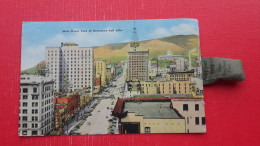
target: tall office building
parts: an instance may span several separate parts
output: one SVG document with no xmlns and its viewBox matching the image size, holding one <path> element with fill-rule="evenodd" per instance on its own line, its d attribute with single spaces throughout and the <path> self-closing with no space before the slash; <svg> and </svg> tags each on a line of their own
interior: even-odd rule
<svg viewBox="0 0 260 146">
<path fill-rule="evenodd" d="M 139 51 L 133 50 L 128 52 L 128 80 L 134 80 L 136 79 L 140 81 L 147 81 L 148 79 L 148 59 L 149 51 Z"/>
<path fill-rule="evenodd" d="M 139 48 L 140 44 L 139 40 L 138 42 L 138 37 L 137 32 L 135 26 L 134 26 L 133 30 L 132 39 L 130 43 L 130 47 L 132 48 L 132 51 L 129 51 L 128 54 L 128 80 L 132 80 L 147 81 L 149 76 L 148 75 L 148 59 L 149 51 L 138 51 L 137 49 Z"/>
<path fill-rule="evenodd" d="M 82 47 L 78 47 L 78 44 L 72 43 L 61 43 L 61 47 L 47 47 L 45 56 L 47 72 L 47 75 L 52 76 L 56 79 L 55 83 L 54 88 L 56 92 L 64 92 L 69 91 L 71 92 L 77 90 L 77 89 L 88 88 L 92 94 L 94 67 L 94 53 L 93 48 Z"/>
<path fill-rule="evenodd" d="M 20 102 L 19 125 L 19 135 L 22 136 L 42 136 L 47 134 L 54 128 L 54 124 L 53 122 L 54 118 L 53 99 L 54 85 L 54 81 L 52 78 L 48 77 L 41 76 L 35 75 L 21 75 L 20 88 Z"/>
</svg>

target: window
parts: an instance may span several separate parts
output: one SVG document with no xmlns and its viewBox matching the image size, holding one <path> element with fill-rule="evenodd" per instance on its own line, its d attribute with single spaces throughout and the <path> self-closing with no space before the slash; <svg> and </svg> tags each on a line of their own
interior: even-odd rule
<svg viewBox="0 0 260 146">
<path fill-rule="evenodd" d="M 28 99 L 28 96 L 27 95 L 23 95 L 23 99 Z"/>
<path fill-rule="evenodd" d="M 145 133 L 150 133 L 150 127 L 145 127 Z"/>
<path fill-rule="evenodd" d="M 22 131 L 22 135 L 27 135 L 27 131 Z"/>
<path fill-rule="evenodd" d="M 32 95 L 32 100 L 38 100 L 38 95 Z"/>
<path fill-rule="evenodd" d="M 25 114 L 27 114 L 27 109 L 23 109 L 22 113 Z"/>
<path fill-rule="evenodd" d="M 22 124 L 23 129 L 24 128 L 27 128 L 27 124 Z"/>
<path fill-rule="evenodd" d="M 28 93 L 28 88 L 23 88 L 23 93 Z"/>
<path fill-rule="evenodd" d="M 202 125 L 205 125 L 205 117 L 202 117 Z"/>
<path fill-rule="evenodd" d="M 183 111 L 188 111 L 188 104 L 183 104 Z"/>
<path fill-rule="evenodd" d="M 38 107 L 38 102 L 32 102 L 32 107 Z"/>
<path fill-rule="evenodd" d="M 27 107 L 27 102 L 23 102 L 23 107 Z"/>
<path fill-rule="evenodd" d="M 37 131 L 32 131 L 32 135 L 35 136 L 38 134 Z"/>
<path fill-rule="evenodd" d="M 195 124 L 198 125 L 199 125 L 199 117 L 195 117 Z"/>
<path fill-rule="evenodd" d="M 199 111 L 199 104 L 195 104 L 195 111 Z"/>
<path fill-rule="evenodd" d="M 23 122 L 24 121 L 27 121 L 27 117 L 23 116 L 25 117 L 22 117 Z"/>
<path fill-rule="evenodd" d="M 33 93 L 37 93 L 37 88 L 35 86 L 33 89 Z"/>
</svg>

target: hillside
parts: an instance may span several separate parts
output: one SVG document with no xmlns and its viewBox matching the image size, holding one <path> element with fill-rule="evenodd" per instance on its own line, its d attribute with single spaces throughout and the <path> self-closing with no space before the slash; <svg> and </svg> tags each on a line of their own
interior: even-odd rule
<svg viewBox="0 0 260 146">
<path fill-rule="evenodd" d="M 35 66 L 31 68 L 21 71 L 21 74 L 45 74 L 46 62 L 44 61 L 42 61 Z"/>
<path fill-rule="evenodd" d="M 158 40 L 165 41 L 171 43 L 173 43 L 186 49 L 188 49 L 197 48 L 199 41 L 198 39 L 200 38 L 196 35 L 176 35 L 174 36 L 170 36 L 161 38 Z"/>
<path fill-rule="evenodd" d="M 139 50 L 149 50 L 149 58 L 157 58 L 159 54 L 160 55 L 166 55 L 167 51 L 171 51 L 174 55 L 182 55 L 185 57 L 189 56 L 188 55 L 188 51 L 194 48 L 198 49 L 199 44 L 199 40 L 197 35 L 174 35 L 176 36 L 171 36 L 150 40 L 140 41 L 140 45 Z M 131 48 L 129 42 L 127 43 L 123 42 L 125 43 L 109 44 L 103 46 L 95 47 L 94 51 L 95 53 L 95 59 L 100 60 L 111 60 L 112 63 L 115 63 L 119 61 L 126 60 L 127 58 L 127 52 L 131 50 Z"/>
</svg>

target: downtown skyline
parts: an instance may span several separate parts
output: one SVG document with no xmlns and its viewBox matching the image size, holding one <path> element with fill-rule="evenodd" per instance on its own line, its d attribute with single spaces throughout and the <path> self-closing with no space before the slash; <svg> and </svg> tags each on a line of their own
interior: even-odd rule
<svg viewBox="0 0 260 146">
<path fill-rule="evenodd" d="M 123 21 L 102 21 L 60 22 L 24 22 L 23 26 L 22 49 L 22 57 L 21 70 L 25 70 L 34 66 L 40 61 L 44 60 L 44 55 L 45 47 L 52 46 L 59 46 L 61 42 L 74 42 L 82 46 L 87 47 L 100 46 L 115 43 L 130 42 L 132 30 L 134 26 L 134 20 L 127 20 Z M 194 19 L 165 19 L 161 20 L 136 20 L 135 25 L 137 28 L 139 39 L 140 41 L 154 39 L 174 35 L 187 35 L 192 34 L 199 35 L 198 25 L 198 21 Z M 64 32 L 64 30 L 93 30 L 93 29 L 97 30 L 112 29 L 118 29 L 123 30 L 118 32 L 114 31 L 115 32 Z"/>
</svg>

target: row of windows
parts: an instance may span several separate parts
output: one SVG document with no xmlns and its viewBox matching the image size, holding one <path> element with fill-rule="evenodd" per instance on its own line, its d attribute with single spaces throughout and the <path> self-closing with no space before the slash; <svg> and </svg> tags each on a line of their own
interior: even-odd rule
<svg viewBox="0 0 260 146">
<path fill-rule="evenodd" d="M 38 109 L 32 109 L 32 114 L 37 114 L 38 113 Z M 23 109 L 22 112 L 23 114 L 27 114 L 28 112 L 27 113 L 28 110 L 27 109 Z M 21 111 L 22 110 L 19 110 L 19 114 Z"/>
<path fill-rule="evenodd" d="M 48 113 L 47 113 L 43 115 L 42 114 L 42 119 L 45 119 L 51 115 L 49 111 Z M 47 120 L 48 122 L 49 124 L 49 119 Z M 46 126 L 46 123 L 45 124 Z"/>
<path fill-rule="evenodd" d="M 47 93 L 45 93 L 42 97 L 42 99 L 45 99 L 50 97 L 54 94 L 51 92 Z"/>
<path fill-rule="evenodd" d="M 82 88 L 87 86 L 85 85 L 74 85 L 74 88 L 80 88 L 81 87 Z M 90 85 L 89 86 L 88 84 L 89 88 L 91 88 Z"/>
<path fill-rule="evenodd" d="M 38 95 L 32 95 L 31 98 L 32 96 L 32 100 L 38 100 Z M 22 99 L 25 100 L 29 99 L 28 98 L 28 95 L 22 95 Z"/>
<path fill-rule="evenodd" d="M 189 77 L 191 75 L 181 74 L 171 74 L 170 77 Z"/>
<path fill-rule="evenodd" d="M 89 60 L 89 64 L 91 60 L 92 62 L 92 60 L 91 56 L 84 56 L 86 57 L 82 56 L 80 59 L 80 57 L 74 58 L 68 58 L 70 57 L 65 58 L 59 57 L 60 58 L 56 57 L 52 58 L 53 57 L 45 59 L 49 62 L 50 60 L 52 64 L 54 59 L 55 62 L 56 64 L 58 59 L 60 64 L 62 62 L 66 63 L 64 61 L 70 60 L 73 61 L 79 60 L 77 61 L 83 60 L 81 61 L 85 60 Z"/>
<path fill-rule="evenodd" d="M 188 111 L 189 109 L 189 108 L 188 104 L 183 104 L 183 111 Z M 195 104 L 195 111 L 199 111 L 199 104 Z"/>
<path fill-rule="evenodd" d="M 94 51 L 89 49 L 90 50 L 78 50 L 74 49 L 76 50 L 61 50 L 63 51 L 59 50 L 49 50 L 46 52 L 51 53 L 58 53 L 56 52 L 63 53 L 67 53 L 65 52 L 70 53 L 70 52 L 73 53 L 73 52 L 76 53 L 78 52 L 79 54 L 81 51 L 81 53 L 85 52 L 86 53 L 90 53 Z"/>
<path fill-rule="evenodd" d="M 35 123 L 31 124 L 31 128 L 38 128 L 38 124 L 37 123 L 33 124 Z M 22 124 L 22 128 L 28 128 L 28 124 L 27 123 L 23 123 L 25 124 Z M 21 126 L 19 123 L 19 128 Z"/>
<path fill-rule="evenodd" d="M 36 131 L 32 131 L 32 136 L 37 136 L 38 134 L 38 132 Z M 27 135 L 27 131 L 22 131 L 22 135 Z"/>
<path fill-rule="evenodd" d="M 24 121 L 28 121 L 28 117 L 26 116 L 22 116 L 22 118 L 21 120 L 19 115 L 19 122 L 20 120 Z M 38 121 L 38 116 L 32 116 L 31 119 L 31 121 Z"/>
<path fill-rule="evenodd" d="M 63 68 L 63 71 L 70 70 L 77 70 L 75 71 L 80 70 L 91 70 L 91 68 L 65 68 L 67 67 Z"/>
<path fill-rule="evenodd" d="M 76 73 L 74 74 L 78 73 L 79 75 L 79 73 L 83 74 L 84 72 L 83 71 L 79 72 L 81 71 L 75 71 L 73 72 L 72 70 L 71 72 L 67 72 L 68 74 L 71 73 L 71 74 Z M 57 72 L 50 72 L 50 74 L 57 74 Z M 86 75 L 87 73 L 87 71 L 85 71 Z M 62 72 L 59 73 L 62 74 Z M 90 70 L 89 73 L 90 75 Z M 64 71 L 64 73 L 65 73 L 65 72 Z M 55 77 L 56 77 L 56 76 L 55 75 Z"/>
<path fill-rule="evenodd" d="M 74 54 L 68 53 L 67 56 L 80 56 L 84 55 L 87 56 L 91 56 L 90 51 L 87 55 L 87 53 L 83 54 L 82 53 Z M 66 56 L 66 55 L 64 52 L 63 54 L 59 54 L 60 58 L 62 56 Z M 57 56 L 57 54 L 48 54 L 48 56 Z"/>
<path fill-rule="evenodd" d="M 195 117 L 195 123 L 196 125 L 200 125 L 200 118 L 199 117 Z M 201 124 L 203 125 L 207 124 L 205 122 L 205 117 L 202 117 L 201 120 Z"/>
<path fill-rule="evenodd" d="M 32 102 L 32 107 L 38 107 L 38 102 Z M 28 103 L 27 102 L 23 102 L 22 105 L 22 107 L 27 107 L 28 105 Z"/>
<path fill-rule="evenodd" d="M 44 92 L 49 91 L 51 90 L 51 86 L 45 86 L 44 88 Z"/>
<path fill-rule="evenodd" d="M 52 98 L 50 99 L 48 99 L 44 101 L 42 101 L 42 106 L 46 105 L 52 102 Z"/>
</svg>

